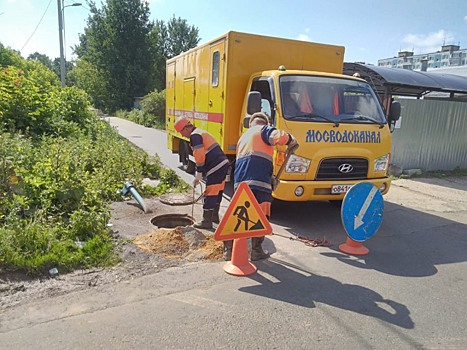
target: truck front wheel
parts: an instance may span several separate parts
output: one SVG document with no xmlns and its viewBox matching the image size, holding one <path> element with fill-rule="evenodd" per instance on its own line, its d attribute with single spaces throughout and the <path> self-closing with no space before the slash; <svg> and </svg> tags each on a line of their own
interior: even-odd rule
<svg viewBox="0 0 467 350">
<path fill-rule="evenodd" d="M 186 141 L 182 140 L 184 141 L 180 141 L 179 153 L 179 157 L 180 161 L 182 164 L 182 169 L 186 172 L 192 175 L 195 171 L 195 163 L 193 162 L 189 159 L 189 155 L 193 155 L 191 149 L 189 145 Z"/>
<path fill-rule="evenodd" d="M 341 208 L 342 206 L 343 200 L 329 200 L 330 205 L 337 208 Z"/>
</svg>

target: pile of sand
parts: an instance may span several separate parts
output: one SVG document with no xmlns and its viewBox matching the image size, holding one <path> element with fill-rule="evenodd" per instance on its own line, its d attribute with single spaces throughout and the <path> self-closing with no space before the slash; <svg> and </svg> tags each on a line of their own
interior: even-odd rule
<svg viewBox="0 0 467 350">
<path fill-rule="evenodd" d="M 133 239 L 133 243 L 142 250 L 155 254 L 159 254 L 169 259 L 179 259 L 186 258 L 189 260 L 222 260 L 223 243 L 215 240 L 212 235 L 205 235 L 200 231 L 190 226 L 183 227 L 179 226 L 173 229 L 161 228 L 155 230 L 150 233 L 138 235 Z"/>
</svg>

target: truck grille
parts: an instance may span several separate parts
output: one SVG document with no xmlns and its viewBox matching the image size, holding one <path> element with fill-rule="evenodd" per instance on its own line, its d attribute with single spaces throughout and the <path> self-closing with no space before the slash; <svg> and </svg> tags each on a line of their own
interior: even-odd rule
<svg viewBox="0 0 467 350">
<path fill-rule="evenodd" d="M 316 180 L 342 180 L 365 179 L 367 178 L 368 168 L 368 160 L 363 158 L 329 158 L 321 161 L 318 170 L 316 177 Z M 348 170 L 350 168 L 348 165 L 352 166 L 352 171 L 346 172 L 342 172 L 338 170 L 341 165 Z"/>
</svg>

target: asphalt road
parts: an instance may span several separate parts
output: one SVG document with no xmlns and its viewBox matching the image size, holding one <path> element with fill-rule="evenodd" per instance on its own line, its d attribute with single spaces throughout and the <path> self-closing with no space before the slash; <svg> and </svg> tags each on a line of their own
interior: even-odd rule
<svg viewBox="0 0 467 350">
<path fill-rule="evenodd" d="M 271 221 L 275 234 L 266 238 L 266 248 L 273 253 L 269 260 L 256 263 L 258 272 L 247 277 L 230 276 L 223 271 L 223 262 L 196 263 L 182 267 L 172 268 L 123 283 L 108 285 L 84 291 L 52 298 L 45 303 L 34 302 L 9 310 L 0 316 L 0 349 L 311 349 L 464 349 L 467 342 L 467 218 L 467 177 L 431 179 L 394 180 L 390 192 L 385 197 L 383 222 L 377 233 L 364 244 L 370 253 L 359 257 L 347 255 L 338 249 L 346 237 L 341 221 L 339 210 L 324 202 L 291 204 L 274 202 Z M 164 164 L 175 169 L 188 183 L 193 178 L 178 168 L 178 158 L 167 151 L 164 133 L 115 118 L 107 118 L 120 134 L 151 154 L 158 154 Z M 311 247 L 293 238 L 298 236 L 310 239 L 327 239 L 333 244 L 329 247 Z"/>
</svg>

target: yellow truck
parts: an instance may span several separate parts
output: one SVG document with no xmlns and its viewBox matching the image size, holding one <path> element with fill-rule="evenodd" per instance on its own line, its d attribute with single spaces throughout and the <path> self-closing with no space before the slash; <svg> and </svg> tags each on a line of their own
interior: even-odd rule
<svg viewBox="0 0 467 350">
<path fill-rule="evenodd" d="M 346 192 L 355 184 L 364 181 L 375 184 L 384 195 L 390 187 L 390 180 L 387 175 L 391 146 L 391 136 L 388 119 L 378 97 L 368 82 L 353 76 L 342 75 L 345 47 L 251 34 L 232 31 L 168 60 L 166 64 L 166 128 L 168 135 L 168 148 L 178 155 L 186 172 L 193 173 L 195 167 L 188 141 L 174 130 L 174 122 L 178 116 L 187 116 L 195 126 L 210 131 L 234 165 L 237 142 L 251 114 L 262 110 L 270 119 L 271 125 L 291 133 L 298 141 L 300 146 L 296 152 L 288 158 L 273 193 L 274 198 L 286 201 L 328 200 L 340 204 Z M 274 173 L 278 172 L 285 159 L 285 148 L 277 147 L 274 157 Z"/>
</svg>

